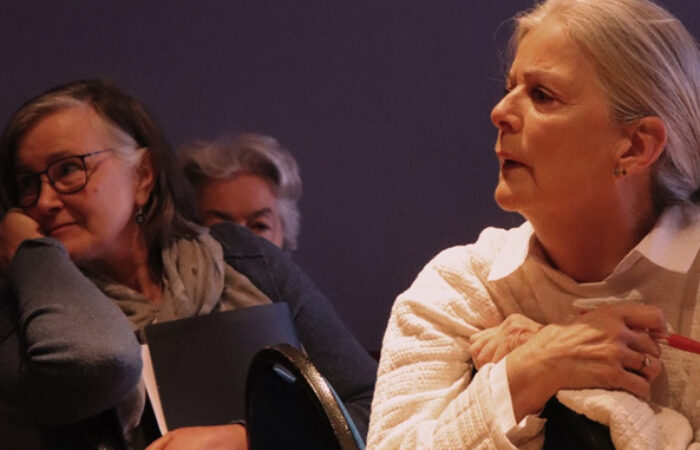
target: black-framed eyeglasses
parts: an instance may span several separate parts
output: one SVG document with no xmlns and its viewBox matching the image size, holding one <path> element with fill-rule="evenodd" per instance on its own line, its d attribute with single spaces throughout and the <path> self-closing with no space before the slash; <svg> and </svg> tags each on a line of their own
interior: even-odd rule
<svg viewBox="0 0 700 450">
<path fill-rule="evenodd" d="M 36 173 L 27 171 L 20 171 L 16 173 L 17 206 L 24 208 L 30 207 L 36 204 L 40 195 L 42 182 L 40 177 L 45 174 L 52 187 L 61 194 L 70 194 L 78 192 L 85 187 L 88 181 L 88 175 L 85 160 L 88 157 L 115 150 L 111 148 L 82 154 L 66 156 L 51 162 L 44 171 Z"/>
</svg>

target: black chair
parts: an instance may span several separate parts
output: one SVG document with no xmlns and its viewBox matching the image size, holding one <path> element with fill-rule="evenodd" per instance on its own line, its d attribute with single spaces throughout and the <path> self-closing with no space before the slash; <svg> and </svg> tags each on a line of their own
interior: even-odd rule
<svg viewBox="0 0 700 450">
<path fill-rule="evenodd" d="M 581 414 L 576 413 L 559 402 L 555 395 L 546 404 L 541 416 L 547 419 L 545 427 L 545 438 L 543 450 L 557 450 L 561 449 L 574 450 L 615 450 L 610 434 L 609 427 L 594 421 Z"/>
<path fill-rule="evenodd" d="M 284 449 L 363 450 L 364 444 L 341 401 L 328 382 L 324 379 L 305 354 L 296 348 L 284 343 L 261 350 L 254 356 L 247 375 L 246 394 L 246 425 L 250 450 Z"/>
</svg>

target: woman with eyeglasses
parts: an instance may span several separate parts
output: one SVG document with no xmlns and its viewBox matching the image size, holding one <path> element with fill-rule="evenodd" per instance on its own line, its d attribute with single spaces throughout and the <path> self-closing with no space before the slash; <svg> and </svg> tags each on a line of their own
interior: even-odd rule
<svg viewBox="0 0 700 450">
<path fill-rule="evenodd" d="M 139 341 L 145 325 L 236 308 L 279 301 L 288 301 L 300 339 L 312 361 L 336 389 L 362 433 L 366 432 L 376 364 L 340 322 L 326 299 L 282 251 L 240 227 L 225 223 L 208 230 L 192 223 L 189 197 L 173 168 L 174 158 L 162 134 L 142 105 L 111 83 L 101 80 L 76 81 L 50 90 L 27 102 L 11 118 L 0 140 L 0 196 L 7 213 L 0 223 L 0 271 L 4 280 L 0 310 L 0 408 L 22 422 L 43 426 L 45 442 L 67 448 L 85 442 L 99 422 L 94 419 L 108 412 L 115 413 L 127 447 L 139 448 L 147 445 L 140 424 L 145 402 L 143 383 L 139 383 L 141 366 Z M 244 425 L 224 425 L 176 429 L 152 444 L 151 448 L 247 448 Z"/>
</svg>

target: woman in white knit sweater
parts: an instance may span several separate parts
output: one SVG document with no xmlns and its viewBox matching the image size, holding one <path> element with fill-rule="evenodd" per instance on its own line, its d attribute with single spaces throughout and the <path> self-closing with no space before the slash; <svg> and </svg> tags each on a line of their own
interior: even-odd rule
<svg viewBox="0 0 700 450">
<path fill-rule="evenodd" d="M 700 356 L 659 345 L 655 333 L 675 332 L 700 339 L 700 55 L 694 40 L 674 16 L 647 0 L 547 0 L 517 18 L 513 42 L 514 57 L 507 76 L 505 95 L 492 111 L 491 118 L 498 131 L 495 152 L 501 167 L 494 198 L 503 209 L 520 213 L 527 220 L 515 230 L 485 229 L 475 244 L 447 249 L 430 262 L 395 303 L 384 339 L 368 439 L 369 448 L 541 448 L 544 440 L 544 420 L 538 415 L 555 394 L 563 404 L 609 426 L 617 448 L 683 448 L 700 439 L 700 385 L 689 380 L 700 372 Z"/>
</svg>

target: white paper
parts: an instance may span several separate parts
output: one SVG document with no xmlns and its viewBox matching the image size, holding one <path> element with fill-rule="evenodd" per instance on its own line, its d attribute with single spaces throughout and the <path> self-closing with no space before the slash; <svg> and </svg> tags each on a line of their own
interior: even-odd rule
<svg viewBox="0 0 700 450">
<path fill-rule="evenodd" d="M 162 435 L 166 434 L 168 430 L 163 413 L 153 367 L 150 355 L 150 351 L 148 345 L 144 344 L 141 346 L 142 354 L 143 368 L 142 375 L 146 388 L 147 394 L 152 406 L 159 429 Z"/>
</svg>

